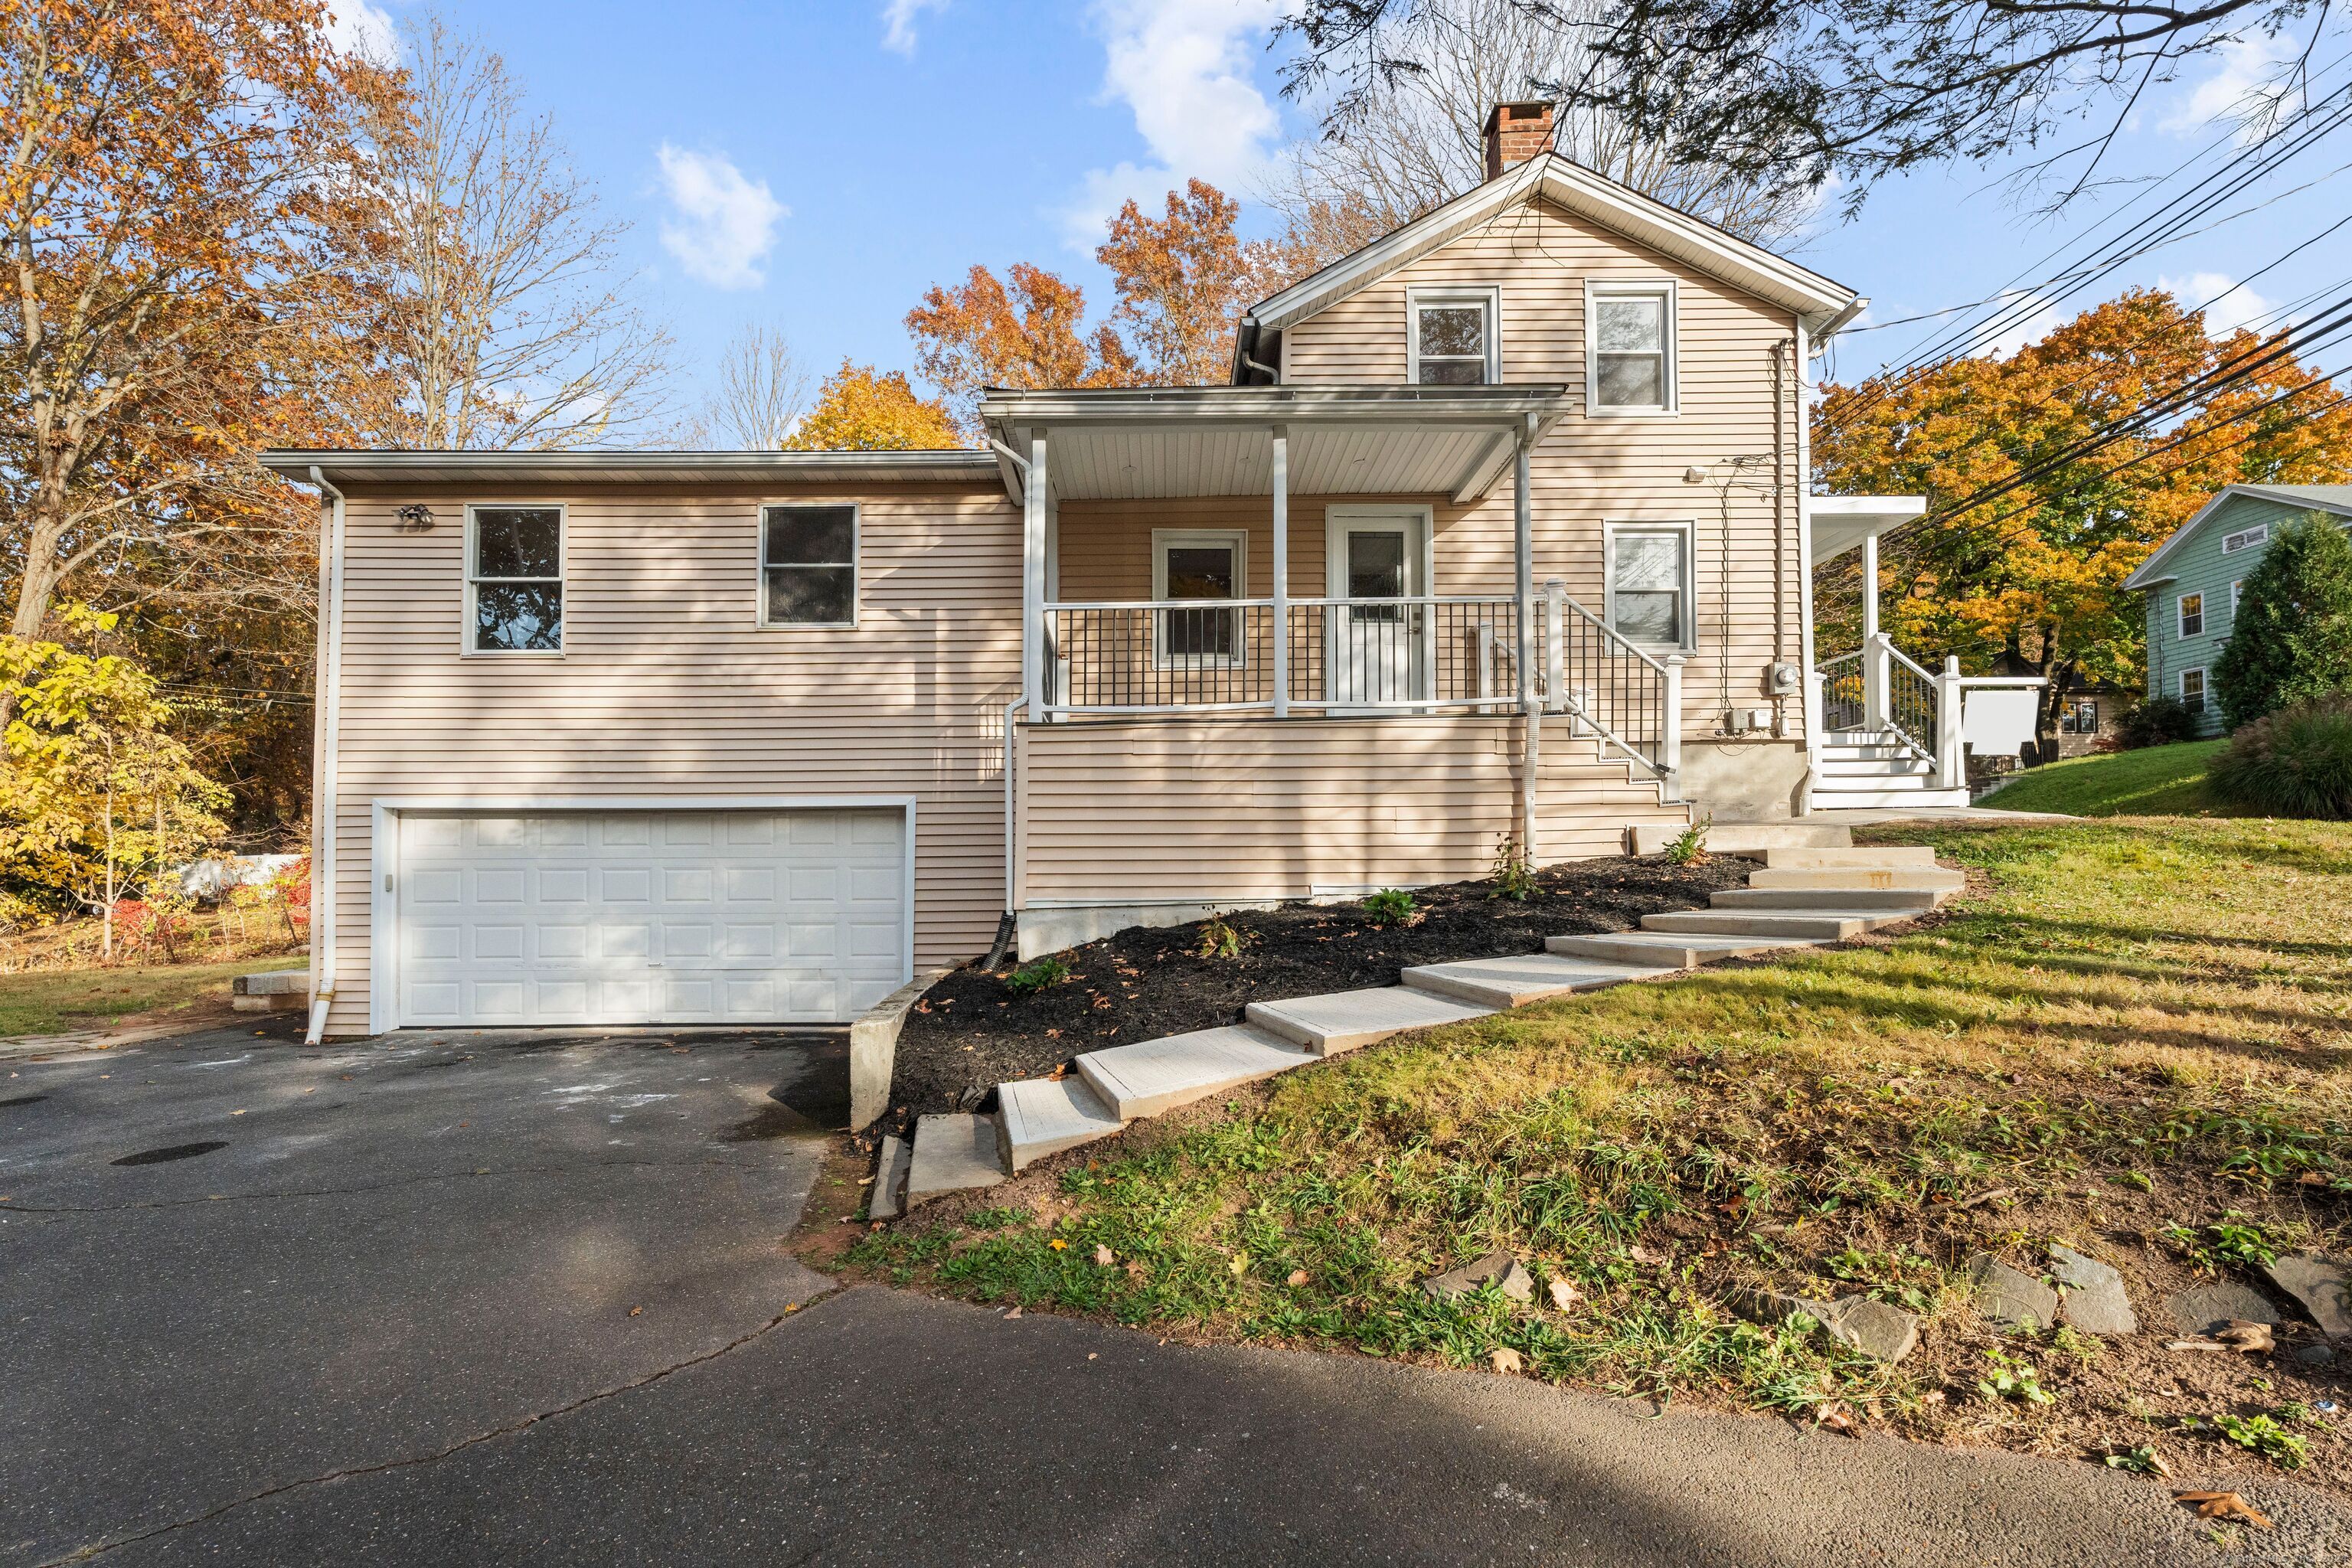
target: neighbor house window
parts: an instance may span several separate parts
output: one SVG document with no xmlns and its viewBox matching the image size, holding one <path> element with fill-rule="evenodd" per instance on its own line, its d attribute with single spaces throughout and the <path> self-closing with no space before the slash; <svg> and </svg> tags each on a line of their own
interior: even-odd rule
<svg viewBox="0 0 2352 1568">
<path fill-rule="evenodd" d="M 2203 628 L 2202 594 L 2181 595 L 2178 601 L 2179 635 L 2184 638 L 2200 636 Z"/>
<path fill-rule="evenodd" d="M 2230 602 L 2231 614 L 2233 621 L 2239 609 L 2242 595 L 2242 579 L 2232 581 L 2231 584 Z"/>
<path fill-rule="evenodd" d="M 2191 713 L 2202 713 L 2205 703 L 2206 670 L 2200 668 L 2181 670 L 2179 679 L 2179 693 L 2180 701 Z"/>
<path fill-rule="evenodd" d="M 562 648 L 564 512 L 561 507 L 475 507 L 468 510 L 467 582 L 467 650 L 476 653 L 560 653 Z"/>
<path fill-rule="evenodd" d="M 1208 602 L 1236 600 L 1244 595 L 1247 536 L 1245 531 L 1154 531 L 1154 599 L 1178 605 L 1199 600 L 1201 607 L 1165 608 L 1155 612 L 1157 656 L 1162 662 L 1241 663 L 1244 649 L 1238 610 L 1209 606 Z"/>
<path fill-rule="evenodd" d="M 1498 294 L 1496 290 L 1442 291 L 1415 289 L 1407 294 L 1411 329 L 1411 379 L 1417 384 L 1459 386 L 1488 385 L 1499 381 Z"/>
<path fill-rule="evenodd" d="M 1589 334 L 1588 395 L 1590 411 L 1603 414 L 1671 413 L 1675 409 L 1675 291 L 1671 285 L 1593 283 L 1587 286 Z"/>
<path fill-rule="evenodd" d="M 2221 547 L 2223 553 L 2234 552 L 2265 543 L 2268 538 L 2268 525 L 2264 523 L 2224 535 Z"/>
<path fill-rule="evenodd" d="M 850 505 L 778 505 L 763 508 L 761 532 L 761 623 L 767 626 L 851 626 L 856 623 L 858 509 Z"/>
<path fill-rule="evenodd" d="M 1611 525 L 1607 530 L 1608 576 L 1607 611 L 1610 626 L 1623 637 L 1637 644 L 1678 648 L 1692 645 L 1690 531 L 1686 525 Z"/>
</svg>

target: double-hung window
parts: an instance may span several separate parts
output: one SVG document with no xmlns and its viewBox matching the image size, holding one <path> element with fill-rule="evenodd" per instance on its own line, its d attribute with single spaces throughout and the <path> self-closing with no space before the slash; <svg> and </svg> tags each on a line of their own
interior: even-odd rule
<svg viewBox="0 0 2352 1568">
<path fill-rule="evenodd" d="M 1609 524 L 1605 531 L 1608 560 L 1607 612 L 1610 626 L 1627 640 L 1640 645 L 1678 650 L 1693 646 L 1691 531 L 1687 524 Z"/>
<path fill-rule="evenodd" d="M 2203 668 L 2182 669 L 2179 676 L 2179 696 L 2183 706 L 2191 713 L 2202 713 L 2205 706 L 2206 671 Z"/>
<path fill-rule="evenodd" d="M 772 505 L 762 508 L 761 539 L 761 625 L 769 626 L 851 626 L 856 622 L 858 512 L 855 505 Z"/>
<path fill-rule="evenodd" d="M 2179 637 L 2186 638 L 2202 635 L 2204 616 L 2201 594 L 2186 594 L 2179 596 L 2178 602 L 2178 622 Z"/>
<path fill-rule="evenodd" d="M 1214 602 L 1236 600 L 1244 595 L 1247 536 L 1244 531 L 1204 530 L 1155 530 L 1153 597 L 1172 606 L 1156 611 L 1156 654 L 1160 664 L 1237 665 L 1243 662 L 1244 650 L 1239 611 L 1214 605 Z"/>
<path fill-rule="evenodd" d="M 1494 289 L 1409 289 L 1411 380 L 1417 384 L 1439 386 L 1472 386 L 1496 384 L 1500 380 L 1498 331 L 1499 293 Z"/>
<path fill-rule="evenodd" d="M 561 507 L 476 506 L 468 509 L 467 649 L 473 654 L 554 654 L 562 651 L 564 513 Z"/>
<path fill-rule="evenodd" d="M 1676 290 L 1672 283 L 1628 283 L 1594 280 L 1587 284 L 1589 412 L 1600 415 L 1671 414 L 1676 410 L 1675 338 Z"/>
</svg>

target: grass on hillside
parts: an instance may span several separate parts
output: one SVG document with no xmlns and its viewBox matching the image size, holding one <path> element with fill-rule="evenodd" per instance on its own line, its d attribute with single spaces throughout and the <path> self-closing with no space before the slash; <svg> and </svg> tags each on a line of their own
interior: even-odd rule
<svg viewBox="0 0 2352 1568">
<path fill-rule="evenodd" d="M 2193 1467 L 2243 1459 L 2217 1421 L 2266 1415 L 2294 1441 L 2272 1456 L 2347 1483 L 2352 1444 L 2314 1405 L 2342 1391 L 2284 1351 L 2270 1362 L 2166 1352 L 2162 1295 L 2278 1249 L 2352 1240 L 2352 828 L 2224 819 L 1934 830 L 1939 856 L 1990 875 L 1990 889 L 1897 937 L 1619 988 L 1391 1041 L 1134 1129 L 961 1205 L 945 1199 L 849 1249 L 849 1271 L 989 1301 L 1082 1312 L 1187 1338 L 1284 1343 L 1475 1368 L 1510 1350 L 1531 1376 L 1662 1400 L 1681 1397 L 1882 1425 L 1914 1435 L 2093 1455 L 2155 1445 Z M 2053 1238 L 2086 1248 L 2126 1269 L 2146 1331 L 2124 1340 L 1994 1332 L 1967 1307 L 1966 1258 L 1988 1248 L 2041 1273 Z M 1922 1349 L 1895 1367 L 1871 1363 L 1795 1323 L 1762 1327 L 1732 1310 L 1740 1290 L 1760 1285 L 1811 1295 L 1871 1294 L 1924 1317 Z M 1531 1305 L 1487 1289 L 1448 1303 L 1428 1300 L 1418 1282 L 1496 1247 L 1524 1258 L 1541 1282 Z"/>
<path fill-rule="evenodd" d="M 0 975 L 0 1038 L 60 1034 L 131 1015 L 181 1010 L 208 1000 L 226 1000 L 233 977 L 259 971 L 300 967 L 307 962 L 303 955 L 280 953 L 214 963 L 43 971 Z"/>
<path fill-rule="evenodd" d="M 2063 760 L 2029 772 L 1980 801 L 1990 808 L 2084 816 L 2235 816 L 2240 810 L 2210 793 L 2204 777 L 2210 763 L 2230 742 L 2223 739 L 2165 745 Z"/>
</svg>

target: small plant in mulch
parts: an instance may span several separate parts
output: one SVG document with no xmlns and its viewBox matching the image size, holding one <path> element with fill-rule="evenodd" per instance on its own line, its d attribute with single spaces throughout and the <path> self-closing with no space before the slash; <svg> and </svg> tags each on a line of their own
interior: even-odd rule
<svg viewBox="0 0 2352 1568">
<path fill-rule="evenodd" d="M 2246 1215 L 2231 1209 L 2220 1221 L 2199 1227 L 2176 1225 L 2166 1228 L 2161 1234 L 2198 1272 L 2218 1277 L 2229 1265 L 2249 1269 L 2274 1263 L 2284 1243 L 2269 1229 L 2250 1220 Z"/>
<path fill-rule="evenodd" d="M 1667 845 L 1664 852 L 1668 862 L 1676 866 L 1689 866 L 1702 863 L 1707 857 L 1706 839 L 1712 826 L 1712 817 L 1710 813 L 1697 823 L 1687 827 Z"/>
<path fill-rule="evenodd" d="M 1071 971 L 1058 957 L 1048 956 L 1013 969 L 1003 980 L 1006 989 L 1020 996 L 1033 995 L 1068 980 Z"/>
<path fill-rule="evenodd" d="M 1202 959 L 1238 958 L 1249 939 L 1247 935 L 1222 918 L 1213 918 L 1202 923 L 1194 951 L 1195 956 Z"/>
<path fill-rule="evenodd" d="M 1399 889 L 1390 889 L 1375 892 L 1363 900 L 1360 907 L 1368 922 L 1376 927 L 1387 928 L 1412 924 L 1418 907 L 1417 902 L 1411 892 Z"/>
<path fill-rule="evenodd" d="M 2013 1401 L 2039 1405 L 2053 1405 L 2056 1396 L 2042 1386 L 2037 1368 L 2030 1363 L 2013 1359 L 1994 1349 L 1987 1352 L 1992 1371 L 1977 1382 L 1978 1391 L 1993 1402 Z"/>
<path fill-rule="evenodd" d="M 2298 1469 L 2306 1463 L 2308 1455 L 2306 1439 L 2288 1429 L 2273 1414 L 2260 1414 L 2246 1417 L 2226 1415 L 2212 1417 L 2211 1425 L 2226 1441 L 2254 1453 L 2284 1469 Z"/>
<path fill-rule="evenodd" d="M 1499 838 L 1491 873 L 1494 885 L 1491 897 L 1524 902 L 1540 890 L 1532 868 L 1516 835 L 1506 831 Z"/>
</svg>

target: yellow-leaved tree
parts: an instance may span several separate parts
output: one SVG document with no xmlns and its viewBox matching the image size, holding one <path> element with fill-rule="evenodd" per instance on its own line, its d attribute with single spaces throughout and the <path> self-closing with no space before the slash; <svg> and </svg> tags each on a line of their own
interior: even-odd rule
<svg viewBox="0 0 2352 1568">
<path fill-rule="evenodd" d="M 0 681 L 13 700 L 13 712 L 0 742 L 0 900 L 12 917 L 69 900 L 100 918 L 102 956 L 114 954 L 114 906 L 141 881 L 169 899 L 164 873 L 198 855 L 226 831 L 216 813 L 228 804 L 229 793 L 198 769 L 188 748 L 165 729 L 173 713 L 152 674 L 120 655 L 82 651 L 60 643 L 0 637 Z M 72 633 L 93 641 L 114 628 L 115 616 L 70 604 L 60 616 Z"/>
<path fill-rule="evenodd" d="M 913 392 L 904 373 L 887 373 L 845 361 L 839 370 L 823 384 L 814 405 L 782 444 L 786 450 L 923 450 L 956 448 L 964 445 L 954 418 L 940 402 L 920 398 Z"/>
</svg>

